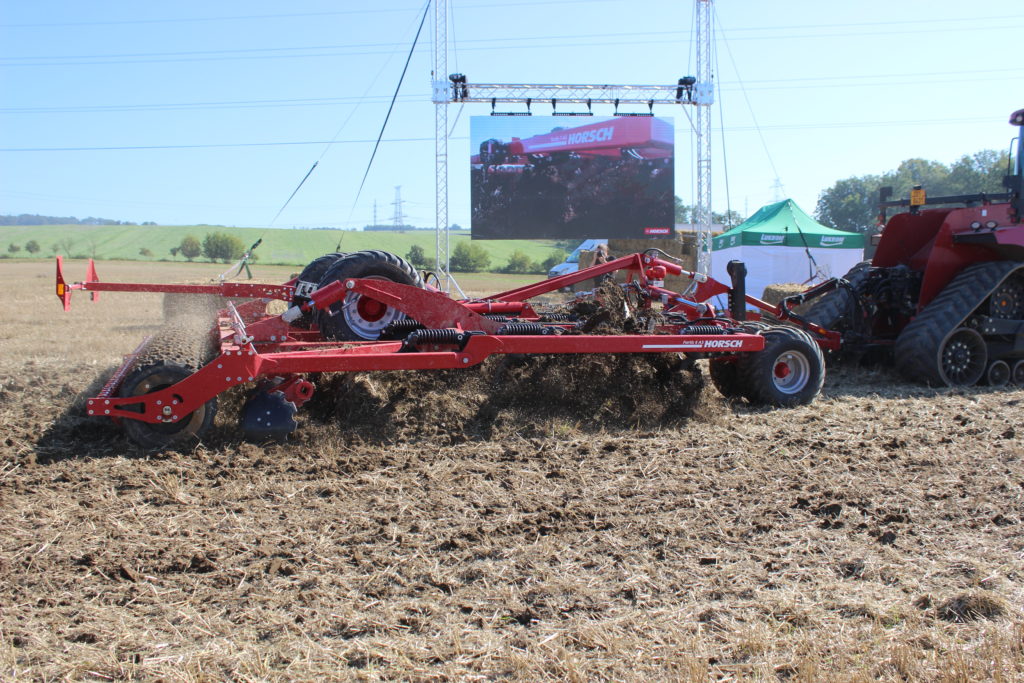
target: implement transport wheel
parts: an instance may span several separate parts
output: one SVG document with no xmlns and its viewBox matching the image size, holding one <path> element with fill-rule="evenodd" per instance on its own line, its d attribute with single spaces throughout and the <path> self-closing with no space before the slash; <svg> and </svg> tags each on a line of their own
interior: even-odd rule
<svg viewBox="0 0 1024 683">
<path fill-rule="evenodd" d="M 371 298 L 354 292 L 349 292 L 342 301 L 332 304 L 329 311 L 317 310 L 316 320 L 324 337 L 331 340 L 346 341 L 377 340 L 383 329 L 393 322 L 405 318 L 405 314 Z M 423 288 L 423 282 L 413 266 L 403 259 L 387 252 L 373 250 L 353 253 L 336 261 L 327 271 L 319 283 L 320 288 L 334 282 L 354 278 L 385 280 Z"/>
<path fill-rule="evenodd" d="M 782 407 L 811 403 L 823 387 L 825 373 L 823 355 L 819 346 L 806 332 L 797 328 L 781 326 L 771 328 L 764 332 L 765 348 L 759 352 L 741 354 L 736 362 L 737 378 L 738 385 L 742 387 L 743 394 L 752 404 Z"/>
<path fill-rule="evenodd" d="M 340 259 L 347 255 L 343 253 L 336 252 L 321 256 L 313 260 L 300 272 L 295 286 L 296 292 L 291 303 L 294 307 L 306 302 L 311 294 L 317 290 L 321 281 L 328 270 Z M 301 317 L 291 323 L 300 327 L 308 327 L 311 321 L 309 313 L 303 313 Z"/>
<path fill-rule="evenodd" d="M 976 329 L 961 327 L 952 331 L 940 345 L 938 351 L 938 361 L 941 380 L 948 386 L 972 386 L 984 377 L 988 357 L 986 344 L 981 334 Z"/>
<path fill-rule="evenodd" d="M 175 422 L 163 423 L 149 423 L 131 419 L 124 419 L 122 423 L 129 439 L 141 447 L 148 449 L 157 449 L 173 443 L 200 439 L 213 423 L 217 407 L 216 398 L 212 398 L 190 415 L 183 416 Z M 193 371 L 190 367 L 174 363 L 158 363 L 145 366 L 130 373 L 122 385 L 118 393 L 121 397 L 138 396 L 159 391 L 175 384 L 191 375 Z"/>
</svg>

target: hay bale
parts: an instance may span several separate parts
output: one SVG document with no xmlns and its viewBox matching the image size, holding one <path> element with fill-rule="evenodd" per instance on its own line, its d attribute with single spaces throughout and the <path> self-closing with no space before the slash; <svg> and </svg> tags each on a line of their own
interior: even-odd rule
<svg viewBox="0 0 1024 683">
<path fill-rule="evenodd" d="M 682 260 L 682 266 L 685 270 L 696 271 L 697 253 L 697 233 L 677 233 L 676 237 L 668 239 L 609 239 L 608 244 L 612 256 L 616 258 L 633 253 L 642 253 L 648 249 L 657 248 L 678 259 Z M 671 275 L 666 278 L 666 287 L 671 290 L 682 291 L 689 285 L 689 279 Z"/>
<path fill-rule="evenodd" d="M 776 305 L 785 298 L 799 293 L 807 289 L 807 286 L 795 283 L 780 283 L 767 286 L 760 298 L 769 304 Z M 804 314 L 811 304 L 805 303 L 792 309 L 792 311 L 799 315 Z"/>
</svg>

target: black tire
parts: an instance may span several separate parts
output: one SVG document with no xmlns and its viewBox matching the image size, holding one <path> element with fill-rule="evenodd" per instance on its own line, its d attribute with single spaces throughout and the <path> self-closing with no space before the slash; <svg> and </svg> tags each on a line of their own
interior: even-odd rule
<svg viewBox="0 0 1024 683">
<path fill-rule="evenodd" d="M 811 305 L 804 317 L 809 320 L 827 329 L 843 332 L 850 330 L 854 325 L 853 315 L 855 311 L 854 298 L 849 287 L 841 286 L 823 295 Z M 864 261 L 854 266 L 844 277 L 854 290 L 859 290 L 867 278 L 871 265 L 871 261 Z"/>
<path fill-rule="evenodd" d="M 763 333 L 765 348 L 759 352 L 741 354 L 737 361 L 737 380 L 748 400 L 753 404 L 780 407 L 787 407 L 811 403 L 821 390 L 825 376 L 825 367 L 823 355 L 819 346 L 806 332 L 797 328 L 780 326 L 771 328 Z"/>
<path fill-rule="evenodd" d="M 709 364 L 709 375 L 715 387 L 725 398 L 732 399 L 742 398 L 744 394 L 739 376 L 738 362 L 721 359 L 710 359 Z"/>
<path fill-rule="evenodd" d="M 349 293 L 343 300 L 332 305 L 328 311 L 316 311 L 316 320 L 323 336 L 328 339 L 343 341 L 355 341 L 376 340 L 382 330 L 392 322 L 407 317 L 403 313 L 355 293 Z M 356 252 L 336 261 L 327 271 L 319 283 L 320 288 L 333 282 L 353 278 L 380 279 L 422 288 L 424 283 L 413 266 L 403 259 L 391 253 L 373 250 Z"/>
<path fill-rule="evenodd" d="M 319 288 L 320 281 L 332 265 L 340 259 L 346 256 L 346 253 L 335 252 L 318 257 L 305 266 L 297 278 L 296 285 L 296 293 L 291 302 L 293 306 L 299 305 L 306 302 L 311 294 Z M 311 314 L 306 313 L 291 323 L 298 327 L 308 328 L 312 320 Z"/>
<path fill-rule="evenodd" d="M 744 393 L 737 364 L 734 359 L 710 359 L 709 364 L 709 372 L 712 382 L 718 391 L 726 398 L 735 399 L 744 397 Z M 744 332 L 750 334 L 762 333 L 773 327 L 767 323 L 759 321 L 748 321 L 741 325 Z"/>
<path fill-rule="evenodd" d="M 148 449 L 157 449 L 176 443 L 199 440 L 208 429 L 212 426 L 217 408 L 217 401 L 214 397 L 192 413 L 172 423 L 149 423 L 131 419 L 124 419 L 122 423 L 128 438 L 139 446 Z M 121 386 L 118 393 L 122 397 L 143 395 L 164 389 L 190 376 L 194 371 L 191 367 L 175 363 L 156 363 L 144 366 L 130 373 Z"/>
</svg>

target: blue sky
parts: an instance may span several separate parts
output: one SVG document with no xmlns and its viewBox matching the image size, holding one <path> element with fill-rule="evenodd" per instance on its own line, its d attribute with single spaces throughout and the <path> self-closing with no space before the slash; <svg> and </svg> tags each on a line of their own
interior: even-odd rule
<svg viewBox="0 0 1024 683">
<path fill-rule="evenodd" d="M 355 196 L 425 5 L 417 0 L 381 0 L 375 4 L 321 0 L 143 3 L 120 0 L 6 2 L 0 4 L 0 213 L 93 216 L 168 224 L 359 227 L 372 221 L 374 200 L 380 222 L 390 222 L 396 186 L 400 186 L 405 216 L 416 225 L 434 224 L 434 105 L 430 102 L 432 15 L 428 18 L 382 144 L 358 202 Z M 1024 7 L 1020 0 L 860 2 L 720 0 L 715 2 L 716 104 L 714 108 L 713 204 L 748 214 L 779 196 L 791 197 L 811 213 L 820 192 L 842 177 L 889 171 L 905 158 L 921 157 L 947 163 L 982 149 L 1007 149 L 1015 131 L 1006 122 L 1011 111 L 1024 107 L 1024 66 L 1020 54 Z M 621 0 L 450 0 L 449 69 L 477 82 L 660 84 L 694 72 L 693 1 Z M 489 113 L 487 105 L 451 105 L 450 220 L 468 226 L 469 118 Z M 677 107 L 655 107 L 655 114 L 675 118 L 677 195 L 692 203 L 693 145 Z M 313 163 L 320 164 L 275 223 L 274 217 Z M 549 114 L 551 108 L 534 105 L 535 114 Z"/>
</svg>

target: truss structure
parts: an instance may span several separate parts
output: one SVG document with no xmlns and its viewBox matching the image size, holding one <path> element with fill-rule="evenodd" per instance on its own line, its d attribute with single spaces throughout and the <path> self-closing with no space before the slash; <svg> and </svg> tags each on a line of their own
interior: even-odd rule
<svg viewBox="0 0 1024 683">
<path fill-rule="evenodd" d="M 490 103 L 494 115 L 497 103 L 525 104 L 526 111 L 513 113 L 528 115 L 533 104 L 549 104 L 556 114 L 558 104 L 586 105 L 589 113 L 592 104 L 614 105 L 616 115 L 646 115 L 642 112 L 619 113 L 619 105 L 646 105 L 650 116 L 655 105 L 691 105 L 696 107 L 695 130 L 697 149 L 696 174 L 697 196 L 695 221 L 698 233 L 697 271 L 705 275 L 709 272 L 712 217 L 710 107 L 713 102 L 713 77 L 711 59 L 711 22 L 712 0 L 696 0 L 697 44 L 697 76 L 688 76 L 671 85 L 543 84 L 516 84 L 472 83 L 462 74 L 443 76 L 447 71 L 447 33 L 446 0 L 434 0 L 435 16 L 433 90 L 432 100 L 436 106 L 436 134 L 437 210 L 437 269 L 447 287 L 450 283 L 449 260 L 447 169 L 447 105 L 459 103 Z"/>
</svg>

